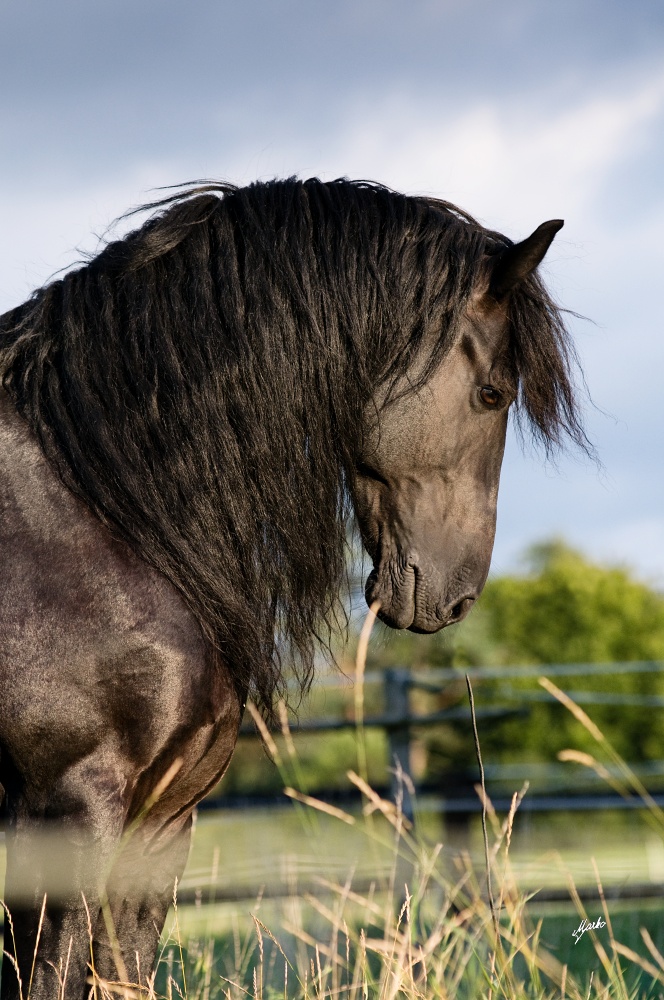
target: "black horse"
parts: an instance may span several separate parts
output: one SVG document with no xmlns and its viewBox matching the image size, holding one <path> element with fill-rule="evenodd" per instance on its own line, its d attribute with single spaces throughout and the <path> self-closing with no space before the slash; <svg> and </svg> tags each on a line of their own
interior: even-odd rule
<svg viewBox="0 0 664 1000">
<path fill-rule="evenodd" d="M 143 980 L 151 969 L 176 877 L 185 865 L 194 806 L 219 779 L 231 758 L 245 701 L 251 696 L 268 720 L 284 688 L 284 663 L 308 687 L 316 642 L 329 639 L 343 573 L 348 520 L 353 511 L 374 566 L 366 590 L 387 625 L 430 633 L 463 618 L 483 588 L 493 543 L 498 482 L 510 404 L 547 446 L 567 435 L 584 444 L 570 372 L 574 360 L 565 325 L 535 271 L 562 222 L 547 222 L 517 245 L 442 200 L 404 196 L 369 182 L 290 180 L 235 187 L 212 184 L 190 188 L 162 202 L 143 226 L 0 318 L 0 551 L 2 555 L 0 622 L 0 773 L 7 819 L 6 933 L 1 997 L 30 996 L 35 1000 L 84 997 L 90 963 L 101 978 Z M 47 831 L 58 828 L 68 888 L 58 892 Z"/>
</svg>

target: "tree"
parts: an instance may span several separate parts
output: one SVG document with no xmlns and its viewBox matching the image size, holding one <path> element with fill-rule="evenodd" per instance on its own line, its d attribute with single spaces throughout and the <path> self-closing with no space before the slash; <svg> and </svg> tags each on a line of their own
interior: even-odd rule
<svg viewBox="0 0 664 1000">
<path fill-rule="evenodd" d="M 507 663 L 611 662 L 664 659 L 664 598 L 645 584 L 634 579 L 626 569 L 617 567 L 606 568 L 592 563 L 559 540 L 530 548 L 528 555 L 528 570 L 525 574 L 499 577 L 489 582 L 481 601 L 482 612 L 488 619 L 487 627 L 492 640 L 500 649 L 500 658 Z"/>
<path fill-rule="evenodd" d="M 636 578 L 625 568 L 595 565 L 559 540 L 533 547 L 528 553 L 526 573 L 501 577 L 491 580 L 482 599 L 482 612 L 500 661 L 511 664 L 590 663 L 664 659 L 664 597 Z M 629 705 L 629 696 L 661 696 L 664 692 L 664 673 L 619 673 L 561 678 L 558 684 L 573 695 L 575 691 L 625 696 L 625 702 L 610 705 L 588 703 L 583 705 L 615 749 L 629 761 L 637 762 L 664 756 L 664 711 L 656 705 Z M 523 756 L 550 760 L 558 750 L 571 746 L 594 751 L 595 743 L 565 709 L 556 703 L 532 702 L 529 721 L 521 726 L 513 719 L 491 735 L 491 742 L 504 741 L 500 754 L 504 758 Z M 533 684 L 522 681 L 512 686 L 533 689 Z M 494 697 L 499 696 L 500 685 L 494 685 Z"/>
</svg>

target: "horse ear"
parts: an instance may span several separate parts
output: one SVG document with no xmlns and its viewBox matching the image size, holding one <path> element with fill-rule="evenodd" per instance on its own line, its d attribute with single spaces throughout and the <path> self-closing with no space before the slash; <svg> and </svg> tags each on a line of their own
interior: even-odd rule
<svg viewBox="0 0 664 1000">
<path fill-rule="evenodd" d="M 542 224 L 526 239 L 502 251 L 492 259 L 489 293 L 495 300 L 501 300 L 518 284 L 530 275 L 541 262 L 556 234 L 564 225 L 563 220 L 550 220 Z"/>
</svg>

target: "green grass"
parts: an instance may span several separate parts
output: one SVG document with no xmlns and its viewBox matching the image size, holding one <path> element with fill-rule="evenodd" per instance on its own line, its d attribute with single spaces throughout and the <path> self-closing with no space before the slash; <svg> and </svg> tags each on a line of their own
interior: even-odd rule
<svg viewBox="0 0 664 1000">
<path fill-rule="evenodd" d="M 278 900 L 259 897 L 243 911 L 236 906 L 202 906 L 176 911 L 151 996 L 198 998 L 324 1000 L 340 997 L 350 1000 L 478 1000 L 547 1000 L 553 998 L 639 1000 L 664 996 L 664 930 L 657 905 L 605 904 L 602 900 L 604 871 L 612 882 L 624 876 L 627 831 L 631 829 L 632 853 L 629 872 L 635 874 L 635 847 L 641 845 L 639 878 L 660 873 L 664 827 L 660 811 L 649 803 L 647 837 L 635 837 L 634 818 L 619 820 L 612 829 L 621 836 L 622 857 L 611 839 L 611 824 L 587 824 L 579 814 L 554 821 L 544 856 L 532 851 L 528 831 L 516 827 L 517 801 L 508 817 L 497 817 L 487 803 L 485 863 L 478 863 L 478 832 L 473 829 L 467 853 L 445 850 L 434 825 L 419 823 L 413 831 L 392 803 L 382 800 L 355 774 L 349 777 L 364 793 L 362 813 L 331 812 L 326 805 L 290 790 L 300 807 L 296 820 L 302 824 L 307 851 L 295 846 L 294 813 L 284 819 L 291 864 L 277 874 L 268 864 L 264 884 L 273 892 L 285 884 L 288 893 Z M 599 757 L 586 760 L 587 767 L 601 768 L 601 758 L 620 766 L 619 790 L 639 792 L 639 784 L 582 711 L 569 705 L 579 723 L 595 736 Z M 294 785 L 298 764 L 286 732 L 283 746 L 271 744 L 284 782 Z M 571 903 L 553 907 L 538 901 L 536 888 L 568 879 Z M 273 814 L 268 839 L 261 844 L 258 828 L 251 846 L 255 858 L 279 841 Z M 581 905 L 574 884 L 597 884 L 596 904 Z M 575 945 L 573 933 L 583 919 L 599 919 L 606 925 L 584 934 Z M 199 848 L 212 837 L 212 824 L 199 830 Z"/>
<path fill-rule="evenodd" d="M 251 820 L 234 812 L 200 821 L 182 891 L 200 887 L 198 906 L 176 905 L 169 917 L 156 976 L 132 987 L 97 983 L 97 1000 L 118 996 L 141 996 L 149 1000 L 412 1000 L 652 1000 L 664 996 L 664 927 L 658 906 L 603 902 L 603 885 L 622 881 L 627 874 L 662 879 L 664 872 L 664 816 L 584 712 L 568 701 L 569 711 L 595 742 L 596 757 L 567 751 L 565 759 L 600 772 L 608 762 L 618 770 L 610 783 L 623 793 L 642 795 L 647 825 L 639 838 L 633 815 L 608 824 L 595 815 L 591 823 L 581 815 L 523 822 L 516 794 L 508 816 L 496 816 L 488 799 L 482 825 L 472 826 L 466 850 L 446 846 L 439 818 L 422 812 L 413 829 L 396 804 L 378 797 L 363 775 L 367 758 L 362 725 L 357 728 L 357 767 L 346 776 L 362 795 L 362 808 L 348 813 L 308 796 L 296 750 L 286 726 L 279 742 L 263 733 L 291 803 L 290 808 Z M 538 900 L 538 888 L 568 884 L 571 903 L 553 906 Z M 257 893 L 249 903 L 219 902 L 218 894 L 232 882 L 240 894 Z M 586 933 L 576 945 L 572 934 L 582 920 L 600 917 L 606 926 Z M 575 886 L 596 884 L 595 902 L 583 907 Z M 355 699 L 360 722 L 363 707 L 361 685 Z"/>
<path fill-rule="evenodd" d="M 507 840 L 510 824 L 500 823 L 491 844 L 493 891 L 500 917 L 497 938 L 481 865 L 457 854 L 456 865 L 440 846 L 399 826 L 401 818 L 382 802 L 386 815 L 337 819 L 337 851 L 343 843 L 350 857 L 362 846 L 364 858 L 392 859 L 369 890 L 353 891 L 354 879 L 339 872 L 324 885 L 322 877 L 314 892 L 299 891 L 295 878 L 292 892 L 280 900 L 259 898 L 243 907 L 234 904 L 188 907 L 179 911 L 164 942 L 164 956 L 155 985 L 155 994 L 162 996 L 175 996 L 181 983 L 180 943 L 186 967 L 187 997 L 270 998 L 404 998 L 410 1000 L 497 998 L 594 997 L 655 997 L 664 992 L 664 972 L 659 982 L 619 951 L 622 944 L 658 969 L 640 934 L 645 926 L 660 952 L 664 946 L 664 931 L 657 905 L 609 904 L 612 933 L 606 927 L 574 944 L 572 932 L 582 920 L 573 903 L 564 906 L 539 904 L 516 886 Z M 317 816 L 313 805 L 311 822 L 321 819 L 327 835 L 318 843 L 329 846 L 335 819 Z M 590 920 L 603 914 L 600 901 L 586 909 Z"/>
</svg>

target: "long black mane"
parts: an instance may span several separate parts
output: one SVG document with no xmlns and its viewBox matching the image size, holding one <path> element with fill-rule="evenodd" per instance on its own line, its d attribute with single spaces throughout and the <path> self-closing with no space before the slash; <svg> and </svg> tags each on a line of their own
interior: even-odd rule
<svg viewBox="0 0 664 1000">
<path fill-rule="evenodd" d="M 108 246 L 89 263 L 35 293 L 27 303 L 0 318 L 0 361 L 3 383 L 67 486 L 146 561 L 166 575 L 184 596 L 210 642 L 230 666 L 240 692 L 252 694 L 268 716 L 284 684 L 283 658 L 292 659 L 304 687 L 310 680 L 316 638 L 331 624 L 344 567 L 347 520 L 351 512 L 346 483 L 357 458 L 364 412 L 377 386 L 406 374 L 432 328 L 441 334 L 422 377 L 429 376 L 447 353 L 485 255 L 511 244 L 445 201 L 407 197 L 371 183 L 289 179 L 237 188 L 219 184 L 191 187 L 153 207 L 158 211 L 140 228 Z M 520 388 L 519 404 L 535 435 L 549 446 L 566 434 L 583 443 L 570 373 L 573 355 L 560 312 L 534 275 L 512 296 L 512 357 Z"/>
</svg>

